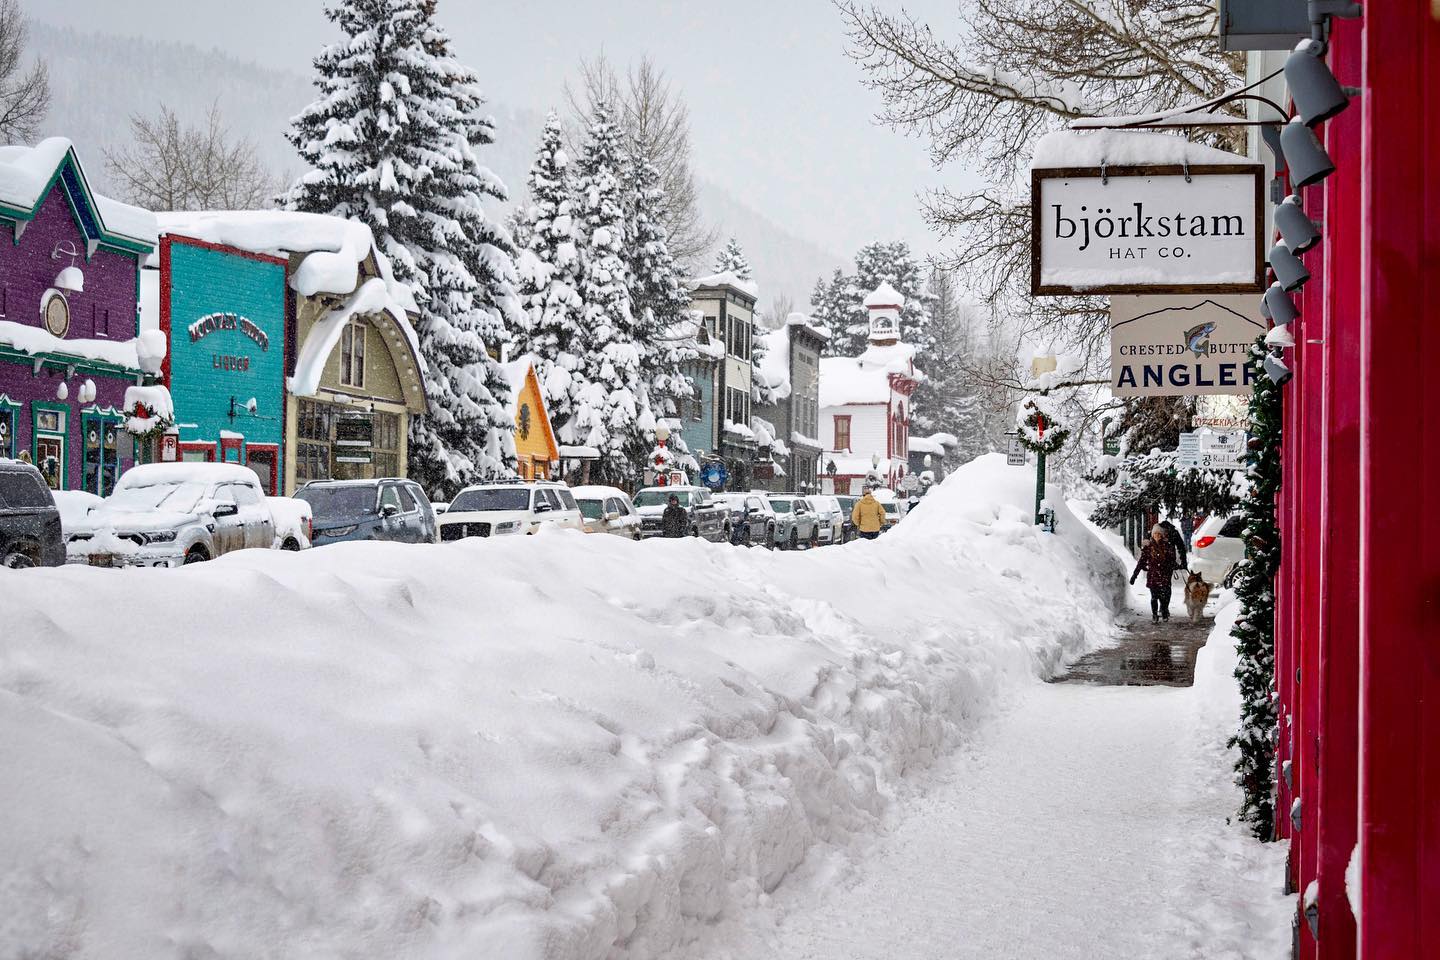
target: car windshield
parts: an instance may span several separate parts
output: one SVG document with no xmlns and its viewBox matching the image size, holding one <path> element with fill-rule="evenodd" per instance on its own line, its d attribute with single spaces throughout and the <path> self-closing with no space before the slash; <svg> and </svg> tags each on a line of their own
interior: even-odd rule
<svg viewBox="0 0 1440 960">
<path fill-rule="evenodd" d="M 780 513 L 789 513 L 793 512 L 793 501 L 789 500 L 782 500 L 770 499 L 770 503 L 774 510 Z"/>
<path fill-rule="evenodd" d="M 1244 515 L 1237 514 L 1227 519 L 1217 536 L 1231 538 L 1242 537 L 1246 521 Z"/>
<path fill-rule="evenodd" d="M 528 510 L 530 505 L 530 490 L 522 488 L 501 488 L 467 489 L 458 494 L 447 509 L 446 513 L 512 511 L 521 511 Z"/>
<path fill-rule="evenodd" d="M 117 491 L 105 501 L 104 506 L 108 509 L 130 512 L 138 512 L 161 509 L 179 512 L 191 512 L 204 492 L 206 485 L 196 482 L 184 482 L 124 488 Z"/>
<path fill-rule="evenodd" d="M 660 490 L 644 490 L 638 493 L 633 501 L 636 507 L 661 506 L 667 505 L 671 496 L 677 497 L 681 506 L 689 506 L 691 502 L 691 494 L 686 491 L 670 492 L 662 489 Z"/>
<path fill-rule="evenodd" d="M 898 503 L 893 501 L 888 502 L 883 502 L 882 504 L 887 514 L 898 514 Z"/>
<path fill-rule="evenodd" d="M 578 501 L 580 511 L 585 518 L 591 520 L 598 520 L 603 518 L 603 502 L 600 500 L 592 500 L 582 499 Z"/>
<path fill-rule="evenodd" d="M 368 515 L 373 512 L 376 500 L 376 489 L 367 484 L 307 486 L 296 493 L 296 497 L 304 500 L 311 505 L 314 519 L 321 520 L 332 517 L 356 517 Z"/>
</svg>

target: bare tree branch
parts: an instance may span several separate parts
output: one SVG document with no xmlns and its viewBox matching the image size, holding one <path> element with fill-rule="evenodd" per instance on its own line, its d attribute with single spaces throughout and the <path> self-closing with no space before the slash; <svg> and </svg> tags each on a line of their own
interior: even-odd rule
<svg viewBox="0 0 1440 960">
<path fill-rule="evenodd" d="M 105 153 L 106 165 L 127 201 L 155 210 L 257 209 L 267 205 L 279 188 L 279 182 L 258 157 L 254 144 L 244 138 L 232 139 L 215 104 L 211 106 L 204 127 L 184 127 L 171 109 L 162 104 L 156 117 L 131 116 L 131 144 Z"/>
<path fill-rule="evenodd" d="M 0 0 L 0 138 L 3 142 L 31 140 L 48 111 L 50 100 L 47 67 L 37 59 L 27 72 L 24 68 L 24 49 L 28 34 L 28 22 L 17 0 Z"/>
</svg>

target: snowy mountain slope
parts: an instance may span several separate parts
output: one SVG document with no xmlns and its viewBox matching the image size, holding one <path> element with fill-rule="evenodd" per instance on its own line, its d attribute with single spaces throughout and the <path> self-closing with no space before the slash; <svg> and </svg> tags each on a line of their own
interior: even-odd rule
<svg viewBox="0 0 1440 960">
<path fill-rule="evenodd" d="M 103 161 L 103 150 L 126 142 L 131 114 L 154 115 L 163 101 L 184 121 L 197 124 L 214 103 L 235 134 L 252 139 L 265 163 L 287 182 L 303 168 L 299 157 L 283 137 L 288 121 L 313 99 L 309 62 L 297 62 L 292 70 L 280 71 L 242 60 L 218 50 L 136 37 L 87 33 L 32 20 L 30 50 L 49 64 L 52 105 L 42 132 L 70 137 L 76 143 L 89 175 L 101 192 L 114 191 Z M 704 215 L 725 236 L 737 235 L 755 267 L 765 308 L 776 294 L 788 293 L 799 309 L 806 306 L 816 278 L 829 275 L 842 258 L 795 234 L 751 208 L 724 187 L 704 179 L 702 167 L 699 182 Z M 497 141 L 482 151 L 480 159 L 499 175 L 515 200 L 524 189 L 525 177 L 539 143 L 545 110 L 499 103 L 492 97 L 488 107 L 496 119 Z M 483 90 L 490 90 L 482 68 L 479 78 Z"/>
<path fill-rule="evenodd" d="M 185 571 L 0 570 L 0 588 L 10 600 L 0 654 L 0 806 L 7 814 L 0 836 L 0 942 L 9 954 L 115 958 L 298 956 L 653 958 L 676 955 L 703 930 L 762 902 L 815 852 L 870 835 L 907 787 L 906 776 L 952 750 L 1006 694 L 1109 634 L 1124 574 L 1067 510 L 1054 537 L 1026 523 L 1032 476 L 992 455 L 955 471 L 913 517 L 882 539 L 798 554 L 749 551 L 690 540 L 635 543 L 570 533 L 426 546 L 358 542 L 297 554 L 249 550 Z"/>
</svg>

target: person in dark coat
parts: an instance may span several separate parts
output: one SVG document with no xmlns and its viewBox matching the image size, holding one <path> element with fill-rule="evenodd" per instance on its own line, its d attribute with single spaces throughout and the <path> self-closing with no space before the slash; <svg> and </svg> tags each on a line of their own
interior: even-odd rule
<svg viewBox="0 0 1440 960">
<path fill-rule="evenodd" d="M 1152 622 L 1169 621 L 1169 605 L 1172 590 L 1171 578 L 1176 568 L 1176 554 L 1162 526 L 1156 524 L 1151 531 L 1151 537 L 1141 550 L 1137 564 L 1130 580 L 1133 585 L 1142 569 L 1146 572 L 1148 588 L 1151 596 Z"/>
<path fill-rule="evenodd" d="M 1176 568 L 1180 570 L 1188 569 L 1188 554 L 1186 538 L 1168 518 L 1159 524 L 1166 532 L 1166 536 L 1175 552 L 1177 561 Z"/>
<path fill-rule="evenodd" d="M 678 538 L 683 537 L 687 534 L 689 525 L 689 515 L 685 508 L 681 506 L 677 495 L 672 494 L 668 499 L 668 503 L 662 515 L 662 536 L 668 538 Z"/>
</svg>

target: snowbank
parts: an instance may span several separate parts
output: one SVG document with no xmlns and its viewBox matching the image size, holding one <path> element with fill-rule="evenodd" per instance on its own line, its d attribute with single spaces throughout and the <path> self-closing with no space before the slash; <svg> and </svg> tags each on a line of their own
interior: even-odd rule
<svg viewBox="0 0 1440 960">
<path fill-rule="evenodd" d="M 119 958 L 295 956 L 654 958 L 675 955 L 703 929 L 761 902 L 814 851 L 873 831 L 912 772 L 954 747 L 1009 688 L 1047 673 L 1109 632 L 1123 572 L 1063 506 L 1058 536 L 1027 524 L 1033 476 L 991 455 L 958 469 L 926 497 L 922 522 L 907 521 L 881 539 L 797 554 L 736 549 L 695 540 L 643 542 L 570 533 L 430 546 L 354 542 L 301 553 L 251 550 L 169 573 L 71 568 L 0 572 L 10 604 L 0 642 L 0 786 L 0 877 L 9 907 L 0 918 L 0 941 L 16 954 Z"/>
<path fill-rule="evenodd" d="M 1031 169 L 1136 165 L 1223 164 L 1256 164 L 1252 158 L 1189 141 L 1180 136 L 1144 131 L 1122 130 L 1061 130 L 1046 134 L 1035 145 Z"/>
</svg>

